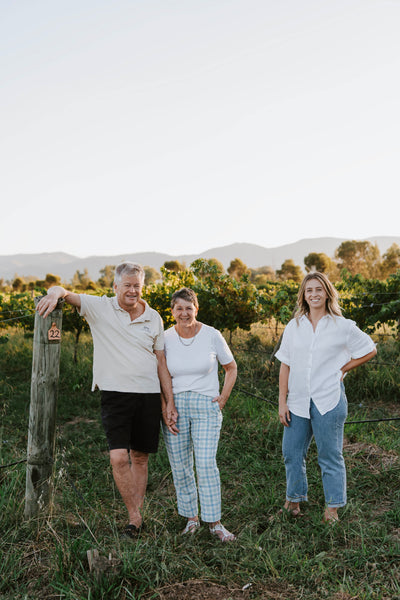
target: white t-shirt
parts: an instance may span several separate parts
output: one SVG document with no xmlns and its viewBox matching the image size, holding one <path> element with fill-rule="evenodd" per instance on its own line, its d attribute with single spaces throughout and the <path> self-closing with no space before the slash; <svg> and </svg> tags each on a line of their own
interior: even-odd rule
<svg viewBox="0 0 400 600">
<path fill-rule="evenodd" d="M 295 318 L 289 322 L 285 329 L 280 348 L 276 353 L 277 359 L 290 367 L 289 376 L 289 389 L 287 401 L 289 410 L 299 417 L 310 418 L 310 400 L 311 398 L 322 415 L 331 410 L 337 405 L 340 399 L 340 381 L 342 376 L 341 367 L 352 359 L 360 358 L 374 350 L 375 345 L 371 338 L 357 327 L 354 321 L 338 316 L 325 315 L 318 323 L 315 332 L 309 319 L 304 314 L 297 322 Z"/>
<path fill-rule="evenodd" d="M 174 326 L 165 332 L 165 351 L 168 369 L 171 375 L 174 394 L 191 391 L 215 398 L 219 393 L 218 360 L 223 366 L 235 360 L 225 340 L 220 332 L 212 327 L 203 324 L 191 344 L 192 338 L 179 338 Z"/>
<path fill-rule="evenodd" d="M 93 378 L 92 391 L 97 387 L 101 390 L 125 392 L 146 393 L 160 393 L 160 385 L 157 371 L 158 363 L 154 350 L 164 350 L 164 335 L 162 319 L 156 311 L 150 308 L 146 302 L 141 300 L 145 306 L 145 312 L 132 322 L 129 313 L 120 307 L 116 297 L 96 296 L 80 294 L 81 306 L 80 313 L 88 322 L 92 333 L 94 349 L 93 354 Z"/>
</svg>

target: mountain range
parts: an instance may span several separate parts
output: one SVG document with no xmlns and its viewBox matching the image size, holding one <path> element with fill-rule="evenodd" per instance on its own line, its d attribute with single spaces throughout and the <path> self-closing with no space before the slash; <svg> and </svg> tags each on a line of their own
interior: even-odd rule
<svg viewBox="0 0 400 600">
<path fill-rule="evenodd" d="M 287 258 L 292 260 L 304 270 L 304 259 L 310 252 L 324 253 L 333 259 L 335 251 L 346 238 L 326 237 L 303 239 L 293 243 L 270 248 L 248 243 L 238 243 L 210 249 L 198 254 L 190 254 L 174 256 L 157 252 L 133 252 L 124 254 L 108 256 L 92 256 L 81 258 L 65 253 L 59 252 L 31 254 L 0 255 L 0 278 L 11 281 L 17 275 L 21 277 L 34 277 L 41 280 L 49 273 L 60 276 L 62 281 L 69 282 L 78 269 L 82 273 L 86 268 L 92 280 L 97 280 L 100 275 L 99 271 L 107 265 L 115 265 L 124 260 L 130 260 L 145 266 L 153 267 L 158 270 L 168 260 L 177 260 L 185 263 L 188 267 L 196 258 L 217 258 L 227 269 L 232 259 L 239 258 L 250 268 L 255 268 L 267 265 L 277 270 Z M 377 244 L 382 255 L 394 243 L 400 244 L 400 237 L 386 236 L 365 238 L 373 244 Z"/>
</svg>

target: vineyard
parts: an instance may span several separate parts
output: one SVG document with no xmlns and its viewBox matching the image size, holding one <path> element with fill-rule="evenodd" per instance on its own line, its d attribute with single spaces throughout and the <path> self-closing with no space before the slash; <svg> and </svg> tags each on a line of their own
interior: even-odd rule
<svg viewBox="0 0 400 600">
<path fill-rule="evenodd" d="M 198 319 L 221 330 L 232 332 L 238 329 L 249 330 L 252 325 L 259 322 L 265 323 L 275 327 L 277 333 L 291 318 L 295 305 L 299 284 L 292 281 L 272 281 L 258 287 L 251 283 L 246 275 L 238 279 L 220 273 L 216 267 L 199 258 L 189 268 L 177 273 L 162 268 L 163 282 L 146 286 L 143 296 L 151 306 L 161 314 L 166 328 L 172 324 L 172 316 L 170 310 L 170 300 L 174 291 L 184 286 L 193 288 L 198 295 L 200 308 Z M 354 275 L 344 272 L 341 280 L 336 284 L 340 297 L 340 303 L 344 316 L 354 320 L 360 328 L 370 333 L 381 329 L 384 334 L 398 335 L 400 315 L 400 271 L 384 280 L 378 279 L 367 279 L 360 275 Z M 45 288 L 36 288 L 28 292 L 0 294 L 0 334 L 7 327 L 16 326 L 28 331 L 33 330 L 34 297 L 47 293 Z M 64 310 L 63 330 L 73 332 L 78 341 L 82 331 L 88 330 L 87 324 L 77 315 L 75 309 L 66 306 Z M 111 288 L 96 288 L 89 293 L 100 295 L 113 293 Z"/>
<path fill-rule="evenodd" d="M 293 315 L 298 283 L 272 281 L 256 288 L 246 277 L 234 279 L 197 260 L 190 268 L 178 273 L 163 271 L 163 282 L 145 287 L 145 299 L 162 314 L 166 328 L 171 324 L 169 305 L 173 291 L 186 284 L 198 293 L 200 307 L 199 320 L 224 330 L 238 363 L 239 377 L 225 412 L 218 457 L 222 483 L 223 520 L 239 537 L 234 546 L 217 545 L 203 526 L 196 536 L 184 540 L 179 534 L 183 524 L 177 513 L 173 483 L 163 442 L 157 455 L 150 457 L 148 492 L 144 512 L 147 530 L 138 540 L 128 545 L 117 536 L 126 516 L 113 482 L 100 416 L 98 392 L 90 393 L 92 344 L 86 323 L 68 304 L 63 306 L 63 329 L 57 414 L 56 454 L 54 461 L 54 495 L 49 514 L 24 521 L 25 472 L 34 314 L 34 298 L 31 292 L 0 294 L 0 502 L 2 530 L 0 541 L 0 600 L 37 600 L 55 598 L 70 600 L 296 600 L 400 600 L 400 512 L 399 359 L 400 272 L 382 280 L 346 275 L 337 283 L 343 315 L 353 319 L 378 342 L 378 357 L 346 377 L 346 390 L 349 400 L 349 416 L 345 428 L 345 459 L 347 464 L 349 501 L 336 527 L 328 528 L 321 523 L 323 495 L 315 448 L 311 446 L 308 475 L 312 493 L 303 519 L 294 521 L 277 514 L 285 495 L 285 479 L 281 453 L 282 431 L 277 414 L 278 365 L 270 359 L 284 326 Z M 97 574 L 90 571 L 86 552 L 96 549 L 108 567 Z M 110 288 L 97 288 L 90 293 L 113 294 Z M 46 293 L 45 287 L 33 290 L 36 297 Z"/>
</svg>

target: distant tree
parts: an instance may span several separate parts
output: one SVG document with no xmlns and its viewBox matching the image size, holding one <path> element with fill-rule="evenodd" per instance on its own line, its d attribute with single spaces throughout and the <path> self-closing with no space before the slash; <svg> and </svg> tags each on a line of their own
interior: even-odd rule
<svg viewBox="0 0 400 600">
<path fill-rule="evenodd" d="M 149 285 L 156 282 L 161 279 L 161 274 L 154 268 L 149 266 L 145 266 L 143 267 L 145 274 L 145 285 Z"/>
<path fill-rule="evenodd" d="M 74 274 L 71 280 L 71 284 L 73 288 L 78 289 L 81 287 L 81 274 L 79 270 L 77 270 Z"/>
<path fill-rule="evenodd" d="M 25 287 L 25 283 L 23 279 L 23 278 L 16 276 L 13 281 L 12 283 L 12 287 L 14 292 L 20 291 L 24 291 Z"/>
<path fill-rule="evenodd" d="M 97 281 L 97 285 L 102 288 L 112 288 L 115 274 L 115 265 L 107 265 L 102 269 L 100 269 L 99 274 L 100 272 L 100 277 Z"/>
<path fill-rule="evenodd" d="M 225 274 L 225 269 L 222 263 L 218 259 L 214 258 L 208 259 L 202 259 L 202 262 L 198 268 L 196 272 L 197 276 L 201 278 L 210 273 L 211 271 L 216 274 L 221 275 Z"/>
<path fill-rule="evenodd" d="M 276 271 L 276 273 L 279 279 L 284 281 L 291 280 L 295 282 L 300 282 L 303 278 L 303 273 L 300 266 L 296 265 L 292 259 L 287 259 L 282 263 L 281 268 Z"/>
<path fill-rule="evenodd" d="M 367 241 L 348 240 L 342 243 L 335 251 L 335 256 L 338 260 L 338 269 L 347 269 L 352 275 L 359 274 L 367 278 L 375 278 L 380 276 L 381 268 L 381 258 L 379 249 L 377 245 Z"/>
<path fill-rule="evenodd" d="M 250 275 L 251 271 L 243 261 L 239 258 L 236 258 L 231 261 L 227 271 L 230 277 L 239 280 L 242 276 L 247 274 Z"/>
<path fill-rule="evenodd" d="M 87 267 L 82 274 L 78 269 L 75 273 L 72 279 L 72 287 L 79 290 L 96 290 L 96 285 L 90 278 Z"/>
<path fill-rule="evenodd" d="M 186 269 L 185 263 L 181 263 L 177 260 L 171 260 L 169 261 L 165 261 L 163 265 L 163 267 L 169 271 L 177 273 Z"/>
<path fill-rule="evenodd" d="M 336 264 L 334 260 L 333 260 L 324 253 L 317 253 L 313 252 L 304 257 L 304 262 L 306 269 L 307 273 L 314 271 L 322 272 L 326 274 L 332 281 L 336 281 L 339 277 L 339 271 Z"/>
<path fill-rule="evenodd" d="M 45 278 L 43 287 L 47 289 L 55 285 L 60 285 L 61 281 L 61 280 L 60 276 L 51 274 L 52 273 L 48 273 Z"/>
<path fill-rule="evenodd" d="M 383 258 L 381 266 L 381 276 L 386 279 L 389 275 L 394 274 L 400 269 L 400 246 L 394 242 L 383 255 Z"/>
<path fill-rule="evenodd" d="M 258 287 L 264 285 L 269 281 L 276 281 L 276 274 L 274 270 L 271 266 L 262 266 L 254 269 L 250 269 L 250 281 Z"/>
<path fill-rule="evenodd" d="M 332 260 L 324 253 L 317 253 L 313 252 L 309 254 L 304 258 L 304 263 L 306 268 L 306 272 L 316 271 L 324 273 L 328 271 L 331 266 Z"/>
</svg>

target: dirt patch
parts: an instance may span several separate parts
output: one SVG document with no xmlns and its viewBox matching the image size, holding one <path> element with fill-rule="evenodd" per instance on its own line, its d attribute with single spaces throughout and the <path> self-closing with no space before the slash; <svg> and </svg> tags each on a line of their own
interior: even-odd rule
<svg viewBox="0 0 400 600">
<path fill-rule="evenodd" d="M 357 594 L 356 596 L 343 592 L 337 592 L 339 593 L 335 593 L 332 597 L 331 595 L 330 600 L 359 600 L 360 597 Z"/>
<path fill-rule="evenodd" d="M 288 591 L 287 587 L 279 584 L 278 582 L 273 582 L 269 585 L 263 585 L 262 588 L 257 584 L 248 584 L 240 588 L 229 588 L 209 581 L 199 580 L 190 580 L 185 582 L 174 584 L 156 590 L 159 600 L 250 600 L 254 598 L 258 600 L 288 600 L 297 598 L 295 591 Z"/>
<path fill-rule="evenodd" d="M 400 528 L 396 528 L 398 529 L 394 529 L 391 533 L 391 537 L 396 541 L 399 541 L 400 543 Z"/>
<path fill-rule="evenodd" d="M 64 425 L 76 425 L 82 423 L 96 423 L 98 422 L 94 419 L 91 419 L 83 417 L 76 416 L 73 420 L 69 421 L 64 423 Z"/>
<path fill-rule="evenodd" d="M 355 456 L 365 462 L 371 472 L 376 473 L 391 467 L 399 462 L 399 455 L 394 451 L 387 451 L 373 444 L 361 443 L 351 443 L 348 439 L 344 439 L 344 451 L 351 456 Z"/>
</svg>

